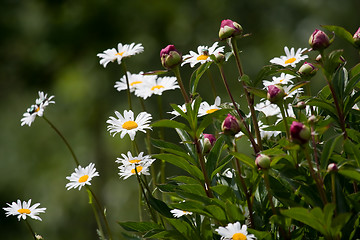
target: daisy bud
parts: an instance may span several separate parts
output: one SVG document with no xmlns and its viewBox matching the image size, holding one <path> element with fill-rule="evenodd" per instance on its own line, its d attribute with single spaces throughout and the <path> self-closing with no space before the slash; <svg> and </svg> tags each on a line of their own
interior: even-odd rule
<svg viewBox="0 0 360 240">
<path fill-rule="evenodd" d="M 323 31 L 316 29 L 312 34 L 309 39 L 309 44 L 312 48 L 314 50 L 322 50 L 326 48 L 330 45 L 330 40 L 328 36 Z"/>
<path fill-rule="evenodd" d="M 232 37 L 239 35 L 241 35 L 243 31 L 243 29 L 241 25 L 231 20 L 227 19 L 228 20 L 223 20 L 221 23 L 219 34 L 220 41 L 227 38 Z"/>
<path fill-rule="evenodd" d="M 238 133 L 241 130 L 240 123 L 235 117 L 230 114 L 228 114 L 228 115 L 225 119 L 222 124 L 222 131 L 227 135 L 234 135 Z"/>
<path fill-rule="evenodd" d="M 268 86 L 268 88 L 267 99 L 272 103 L 277 103 L 283 100 L 285 93 L 283 87 L 281 85 L 275 84 L 276 85 L 272 85 Z"/>
<path fill-rule="evenodd" d="M 354 43 L 358 46 L 360 47 L 360 26 L 353 36 Z"/>
<path fill-rule="evenodd" d="M 175 45 L 168 45 L 168 46 L 161 50 L 160 53 L 161 62 L 164 68 L 169 69 L 171 69 L 180 64 L 182 60 L 182 56 L 181 53 L 178 52 L 174 46 Z"/>
<path fill-rule="evenodd" d="M 256 158 L 255 163 L 259 169 L 269 169 L 270 167 L 270 163 L 271 161 L 269 156 L 263 154 L 259 154 Z"/>
<path fill-rule="evenodd" d="M 300 122 L 293 121 L 290 128 L 290 134 L 293 141 L 294 142 L 300 144 L 304 144 L 308 142 L 311 136 L 311 133 L 309 128 L 302 123 Z"/>
<path fill-rule="evenodd" d="M 203 142 L 203 151 L 206 153 L 208 153 L 211 149 L 214 144 L 215 144 L 216 140 L 217 139 L 213 136 L 215 135 L 209 134 L 203 134 L 204 139 Z"/>
<path fill-rule="evenodd" d="M 330 163 L 328 166 L 327 171 L 330 172 L 334 172 L 338 171 L 338 168 L 336 164 L 334 163 Z"/>
<path fill-rule="evenodd" d="M 299 68 L 298 73 L 302 76 L 307 77 L 311 77 L 315 75 L 318 69 L 312 64 L 310 63 L 306 62 Z"/>
</svg>

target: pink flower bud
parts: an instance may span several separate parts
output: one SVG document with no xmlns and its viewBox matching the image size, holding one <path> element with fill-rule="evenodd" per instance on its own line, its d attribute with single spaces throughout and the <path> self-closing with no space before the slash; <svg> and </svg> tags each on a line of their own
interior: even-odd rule
<svg viewBox="0 0 360 240">
<path fill-rule="evenodd" d="M 269 169 L 270 167 L 270 161 L 271 163 L 270 157 L 264 154 L 259 154 L 256 158 L 255 163 L 259 169 Z"/>
<path fill-rule="evenodd" d="M 323 31 L 316 29 L 312 34 L 309 39 L 309 44 L 312 48 L 314 50 L 322 50 L 326 48 L 330 45 L 330 40 L 329 38 Z"/>
<path fill-rule="evenodd" d="M 308 142 L 311 136 L 311 133 L 309 128 L 302 123 L 301 122 L 293 121 L 290 128 L 290 134 L 293 141 L 294 142 L 300 144 L 304 144 Z"/>
<path fill-rule="evenodd" d="M 171 69 L 180 64 L 182 60 L 182 55 L 178 52 L 174 46 L 175 45 L 168 45 L 168 46 L 161 50 L 160 53 L 161 62 L 165 69 Z"/>
<path fill-rule="evenodd" d="M 203 134 L 203 151 L 206 153 L 208 153 L 211 149 L 215 143 L 216 141 L 216 137 L 215 139 L 214 135 L 210 134 Z"/>
<path fill-rule="evenodd" d="M 227 135 L 234 135 L 238 133 L 241 129 L 239 121 L 235 117 L 230 114 L 228 114 L 228 115 L 225 119 L 222 124 L 222 131 Z"/>
<path fill-rule="evenodd" d="M 281 85 L 275 84 L 276 85 L 272 85 L 268 86 L 268 88 L 267 99 L 272 103 L 279 103 L 277 102 L 283 101 L 284 97 L 285 97 L 285 93 L 283 87 Z"/>
<path fill-rule="evenodd" d="M 330 163 L 328 166 L 327 171 L 330 172 L 334 172 L 338 171 L 338 168 L 336 164 L 334 163 Z"/>
<path fill-rule="evenodd" d="M 299 69 L 298 71 L 300 75 L 304 76 L 305 77 L 311 77 L 315 75 L 318 69 L 312 64 L 307 62 L 305 62 Z"/>
<path fill-rule="evenodd" d="M 360 47 L 360 26 L 353 36 L 354 43 L 359 47 Z"/>
<path fill-rule="evenodd" d="M 241 35 L 243 31 L 243 29 L 241 25 L 231 20 L 227 19 L 228 20 L 223 20 L 221 23 L 219 34 L 220 41 L 227 38 L 232 37 L 239 35 Z"/>
</svg>

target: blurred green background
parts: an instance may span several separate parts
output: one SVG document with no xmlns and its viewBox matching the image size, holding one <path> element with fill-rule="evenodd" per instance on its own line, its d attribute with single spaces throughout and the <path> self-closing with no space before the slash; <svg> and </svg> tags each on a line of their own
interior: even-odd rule
<svg viewBox="0 0 360 240">
<path fill-rule="evenodd" d="M 109 221 L 116 236 L 122 231 L 115 221 L 138 220 L 138 187 L 135 177 L 124 180 L 119 179 L 116 158 L 130 149 L 129 138 L 111 137 L 106 130 L 106 120 L 116 111 L 123 112 L 127 107 L 126 93 L 117 91 L 112 87 L 124 73 L 117 63 L 111 63 L 104 69 L 99 63 L 97 54 L 120 43 L 142 43 L 146 51 L 127 60 L 128 69 L 133 73 L 162 69 L 158 52 L 168 44 L 173 44 L 185 54 L 201 45 L 211 46 L 217 39 L 221 20 L 229 18 L 241 24 L 246 33 L 252 33 L 251 37 L 239 41 L 239 47 L 243 50 L 242 59 L 245 72 L 252 77 L 273 57 L 283 55 L 283 46 L 308 48 L 308 39 L 312 32 L 322 24 L 339 25 L 354 33 L 360 25 L 359 16 L 360 0 L 295 0 L 291 1 L 271 0 L 238 1 L 222 0 L 186 0 L 178 1 L 164 0 L 132 1 L 88 0 L 69 1 L 55 0 L 50 1 L 32 0 L 2 0 L 0 4 L 0 110 L 1 137 L 0 142 L 0 206 L 5 207 L 7 202 L 32 199 L 33 203 L 40 202 L 40 207 L 47 207 L 46 213 L 40 215 L 43 221 L 29 220 L 35 230 L 47 239 L 55 240 L 66 239 L 97 239 L 95 232 L 96 226 L 85 190 L 65 190 L 66 178 L 76 168 L 70 154 L 60 139 L 42 118 L 38 118 L 31 127 L 19 125 L 22 115 L 38 96 L 39 90 L 55 96 L 56 104 L 47 107 L 45 114 L 65 135 L 78 156 L 80 162 L 84 167 L 93 161 L 101 175 L 92 181 L 94 190 L 108 210 Z M 0 239 L 31 239 L 25 224 L 14 217 L 6 217 L 3 210 L 0 219 Z M 179 91 L 163 94 L 163 111 L 171 111 L 169 103 L 183 104 L 182 95 Z M 214 99 L 204 78 L 199 84 L 199 92 L 205 100 L 212 104 Z M 358 54 L 340 38 L 335 42 L 345 48 L 346 56 L 352 62 L 359 61 Z M 144 102 L 156 121 L 157 98 L 154 96 Z M 220 93 L 225 92 L 215 67 L 212 71 Z M 182 73 L 185 82 L 190 78 L 191 70 L 187 64 Z M 229 75 L 236 96 L 236 70 Z M 133 98 L 136 114 L 140 111 L 139 103 Z M 137 138 L 142 146 L 144 134 L 140 133 Z M 176 174 L 176 169 L 169 168 L 172 174 Z M 223 101 L 230 101 L 222 93 Z M 176 135 L 169 135 L 176 141 Z"/>
</svg>

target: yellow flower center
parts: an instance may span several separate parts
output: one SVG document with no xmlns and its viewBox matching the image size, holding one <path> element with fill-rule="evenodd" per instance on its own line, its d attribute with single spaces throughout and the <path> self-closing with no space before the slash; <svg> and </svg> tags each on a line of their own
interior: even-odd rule
<svg viewBox="0 0 360 240">
<path fill-rule="evenodd" d="M 282 79 L 281 78 L 280 83 L 285 80 L 286 79 Z"/>
<path fill-rule="evenodd" d="M 138 163 L 142 160 L 134 159 L 133 160 L 129 160 L 130 163 Z"/>
<path fill-rule="evenodd" d="M 197 57 L 197 60 L 201 61 L 199 60 L 205 60 L 210 56 L 206 55 L 202 55 L 204 54 L 200 55 Z"/>
<path fill-rule="evenodd" d="M 40 107 L 37 107 L 35 111 L 36 112 L 40 111 Z"/>
<path fill-rule="evenodd" d="M 118 55 L 122 56 L 123 55 L 125 51 L 124 51 L 120 53 L 117 53 L 114 55 Z"/>
<path fill-rule="evenodd" d="M 233 240 L 246 240 L 247 238 L 244 234 L 240 233 L 235 233 L 232 237 Z"/>
<path fill-rule="evenodd" d="M 87 175 L 83 175 L 85 176 L 80 177 L 78 181 L 80 183 L 86 182 L 88 180 L 89 176 Z"/>
<path fill-rule="evenodd" d="M 25 214 L 23 213 L 28 214 L 29 214 L 32 212 L 28 209 L 22 209 L 24 208 L 17 210 L 20 214 Z"/>
<path fill-rule="evenodd" d="M 134 121 L 129 121 L 125 122 L 122 126 L 122 128 L 129 130 L 133 129 L 138 127 L 138 124 Z"/>
<path fill-rule="evenodd" d="M 218 110 L 220 109 L 215 109 L 217 108 L 213 109 L 210 109 L 205 112 L 208 114 L 212 113 Z"/>
<path fill-rule="evenodd" d="M 165 87 L 161 85 L 157 85 L 155 86 L 154 86 L 150 89 L 153 91 L 156 89 L 160 89 Z"/>
<path fill-rule="evenodd" d="M 294 58 L 290 58 L 285 61 L 285 64 L 292 63 L 297 60 L 295 59 L 297 58 L 292 57 Z"/>
<path fill-rule="evenodd" d="M 142 166 L 138 166 L 137 165 L 136 170 L 138 173 L 142 171 L 143 167 Z M 135 169 L 132 169 L 131 172 L 133 174 L 135 174 Z"/>
<path fill-rule="evenodd" d="M 135 81 L 131 83 L 130 82 L 130 86 L 131 86 L 142 83 L 142 81 Z"/>
</svg>

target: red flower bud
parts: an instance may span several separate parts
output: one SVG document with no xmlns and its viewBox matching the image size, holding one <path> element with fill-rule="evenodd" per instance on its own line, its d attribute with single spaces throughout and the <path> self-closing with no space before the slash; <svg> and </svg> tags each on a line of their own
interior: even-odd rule
<svg viewBox="0 0 360 240">
<path fill-rule="evenodd" d="M 281 85 L 275 84 L 276 85 L 272 85 L 268 86 L 268 88 L 267 99 L 272 103 L 277 103 L 283 100 L 285 96 L 285 93 L 283 87 Z"/>
<path fill-rule="evenodd" d="M 241 130 L 240 123 L 235 117 L 230 114 L 228 114 L 228 115 L 225 119 L 222 124 L 222 131 L 227 135 L 234 135 L 238 133 Z"/>
<path fill-rule="evenodd" d="M 160 53 L 161 62 L 165 69 L 171 69 L 180 64 L 182 60 L 182 55 L 178 52 L 174 46 L 175 45 L 168 45 L 168 46 L 161 50 Z"/>
<path fill-rule="evenodd" d="M 360 26 L 353 36 L 354 43 L 359 47 L 360 47 Z"/>
<path fill-rule="evenodd" d="M 302 123 L 300 122 L 293 121 L 291 126 L 290 129 L 290 134 L 293 141 L 294 142 L 300 144 L 304 144 L 308 142 L 311 136 L 311 133 L 309 128 Z"/>
<path fill-rule="evenodd" d="M 210 134 L 203 134 L 203 151 L 206 153 L 210 151 L 212 147 L 215 143 L 216 141 L 216 137 L 215 139 L 214 135 Z"/>
<path fill-rule="evenodd" d="M 330 40 L 329 38 L 323 31 L 316 29 L 312 34 L 309 39 L 309 44 L 312 48 L 314 50 L 322 50 L 326 48 L 330 45 Z"/>
<path fill-rule="evenodd" d="M 334 163 L 330 163 L 328 166 L 327 171 L 330 172 L 334 172 L 338 171 L 338 168 L 336 164 Z"/>
<path fill-rule="evenodd" d="M 221 23 L 219 34 L 219 38 L 222 40 L 227 38 L 232 37 L 239 35 L 241 35 L 243 31 L 243 29 L 241 25 L 231 20 L 227 19 L 228 20 L 223 20 Z"/>
</svg>

